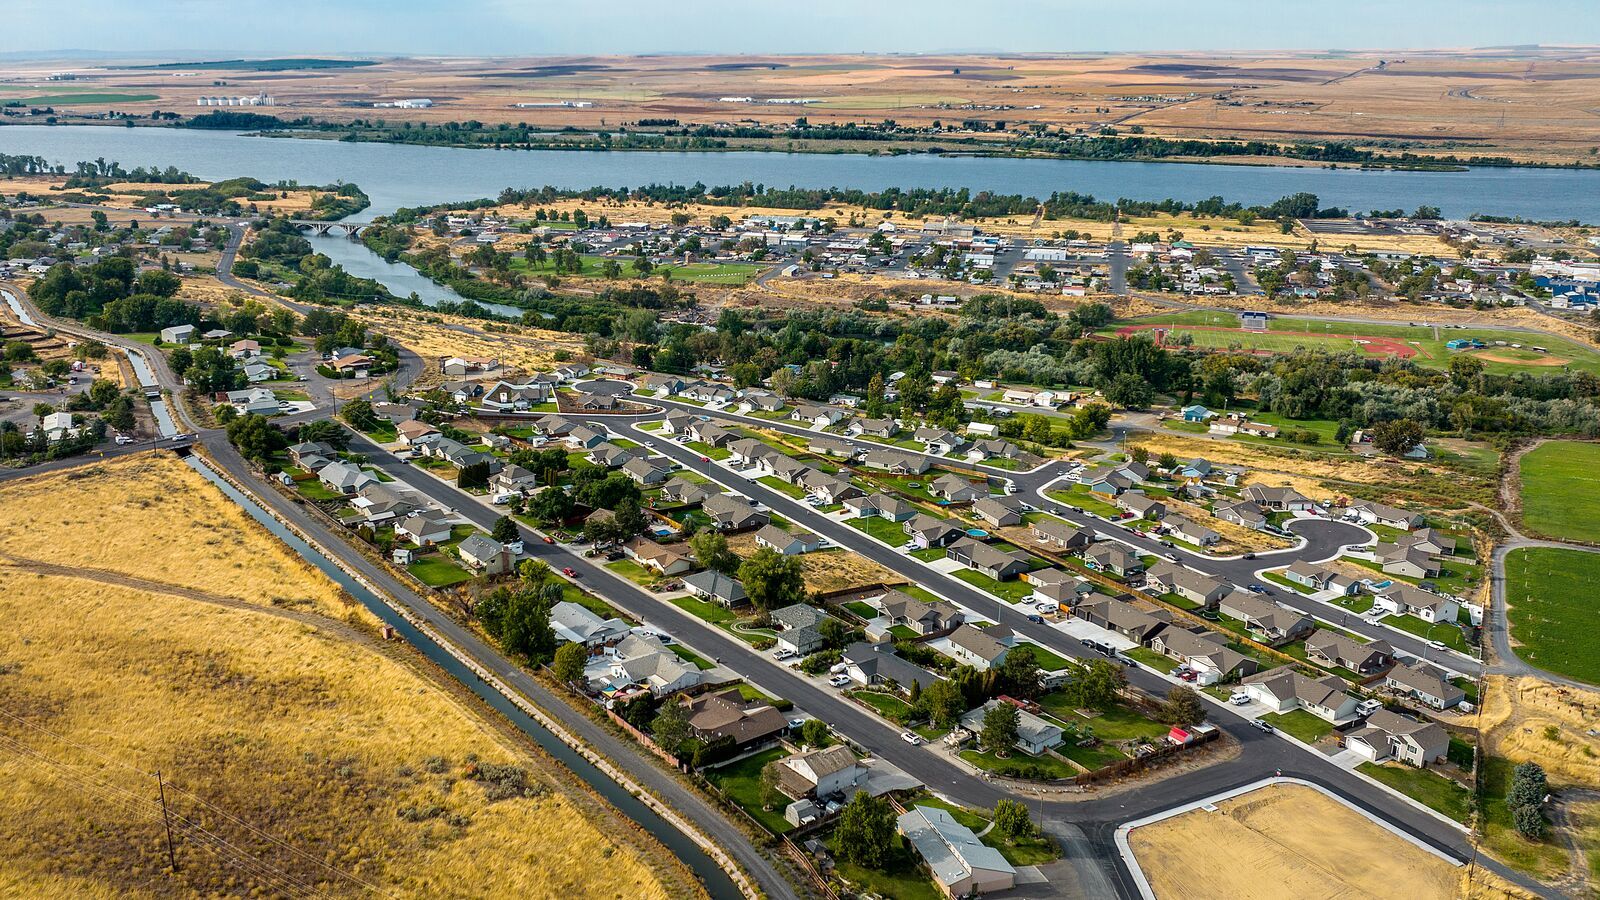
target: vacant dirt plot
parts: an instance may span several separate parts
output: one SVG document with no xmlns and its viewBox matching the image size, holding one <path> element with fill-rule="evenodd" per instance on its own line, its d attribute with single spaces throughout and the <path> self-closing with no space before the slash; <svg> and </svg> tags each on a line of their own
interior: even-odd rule
<svg viewBox="0 0 1600 900">
<path fill-rule="evenodd" d="M 354 313 L 361 321 L 434 363 L 425 368 L 424 381 L 438 378 L 438 360 L 454 356 L 496 358 L 505 365 L 531 372 L 547 369 L 557 364 L 554 354 L 563 349 L 574 359 L 584 357 L 582 340 L 571 334 L 512 325 L 488 333 L 482 321 L 406 309 L 361 306 Z"/>
<path fill-rule="evenodd" d="M 1509 678 L 1492 674 L 1487 681 L 1479 728 L 1485 733 L 1487 752 L 1519 762 L 1531 760 L 1544 766 L 1552 782 L 1600 789 L 1600 737 L 1587 733 L 1600 723 L 1600 692 L 1561 687 L 1533 677 Z"/>
<path fill-rule="evenodd" d="M 881 583 L 891 583 L 899 580 L 895 573 L 857 554 L 838 549 L 805 554 L 800 557 L 803 577 L 808 592 L 830 591 Z M 747 557 L 758 549 L 752 535 L 742 535 L 729 540 L 730 549 L 742 556 Z"/>
<path fill-rule="evenodd" d="M 0 644 L 0 834 L 0 893 L 9 896 L 482 896 L 663 897 L 692 893 L 685 873 L 550 762 L 407 647 L 378 641 L 365 621 L 348 622 L 321 614 L 337 610 L 337 589 L 316 571 L 290 566 L 263 528 L 223 517 L 215 491 L 180 464 L 129 460 L 98 467 L 87 479 L 53 476 L 6 486 L 0 494 L 8 519 L 55 537 L 49 541 L 12 526 L 0 539 L 0 612 L 13 639 Z M 162 816 L 151 772 L 165 775 L 179 871 L 168 875 Z M 87 531 L 63 527 L 63 511 L 109 514 L 113 521 Z M 219 519 L 244 532 L 237 542 L 211 539 Z M 121 498 L 106 486 L 126 479 L 134 486 Z M 158 481 L 170 500 L 144 494 Z"/>
<path fill-rule="evenodd" d="M 1463 870 L 1397 837 L 1340 803 L 1313 789 L 1297 785 L 1274 785 L 1217 804 L 1219 813 L 1197 810 L 1131 831 L 1130 844 L 1158 898 L 1237 900 L 1301 900 L 1393 896 L 1447 900 L 1457 896 Z M 1360 866 L 1347 865 L 1351 859 L 1363 860 Z"/>
</svg>

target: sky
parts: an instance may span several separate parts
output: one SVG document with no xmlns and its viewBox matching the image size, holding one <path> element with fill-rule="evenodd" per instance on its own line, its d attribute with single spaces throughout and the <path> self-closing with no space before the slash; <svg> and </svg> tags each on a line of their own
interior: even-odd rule
<svg viewBox="0 0 1600 900">
<path fill-rule="evenodd" d="M 0 32 L 0 55 L 74 49 L 129 54 L 224 52 L 243 55 L 394 54 L 484 56 L 582 54 L 1010 51 L 1014 52 L 1418 48 L 1444 48 L 1527 44 L 1600 44 L 1600 20 L 1593 0 L 1206 0 L 1134 4 L 1124 0 L 582 0 L 576 3 L 550 0 L 4 0 L 5 20 Z"/>
</svg>

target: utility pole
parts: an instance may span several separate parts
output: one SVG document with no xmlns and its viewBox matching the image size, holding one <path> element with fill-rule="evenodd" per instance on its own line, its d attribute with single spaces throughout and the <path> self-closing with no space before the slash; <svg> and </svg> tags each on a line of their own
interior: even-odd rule
<svg viewBox="0 0 1600 900">
<path fill-rule="evenodd" d="M 170 819 L 164 791 L 164 783 L 161 772 L 158 770 L 156 774 L 158 782 L 165 829 L 169 865 L 173 872 L 177 871 Z"/>
</svg>

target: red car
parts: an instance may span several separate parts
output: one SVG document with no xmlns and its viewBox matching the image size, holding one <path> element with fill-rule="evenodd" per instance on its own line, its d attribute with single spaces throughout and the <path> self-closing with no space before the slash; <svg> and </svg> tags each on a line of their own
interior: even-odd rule
<svg viewBox="0 0 1600 900">
<path fill-rule="evenodd" d="M 563 574 L 570 578 L 574 578 L 578 577 L 576 571 L 570 567 L 564 567 L 562 570 Z"/>
<path fill-rule="evenodd" d="M 708 462 L 710 461 L 709 457 L 703 455 L 699 457 L 699 461 L 704 462 Z"/>
<path fill-rule="evenodd" d="M 554 544 L 555 540 L 550 535 L 545 535 L 542 540 L 547 544 Z"/>
</svg>

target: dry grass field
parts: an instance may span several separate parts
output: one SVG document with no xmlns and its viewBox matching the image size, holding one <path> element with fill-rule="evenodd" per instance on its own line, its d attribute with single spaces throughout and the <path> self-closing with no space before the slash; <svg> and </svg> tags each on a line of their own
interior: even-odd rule
<svg viewBox="0 0 1600 900">
<path fill-rule="evenodd" d="M 807 592 L 831 591 L 882 583 L 894 583 L 902 580 L 893 572 L 858 554 L 839 549 L 804 554 L 800 556 L 803 577 Z M 747 557 L 757 550 L 753 534 L 737 535 L 729 540 L 730 549 L 742 557 Z"/>
<path fill-rule="evenodd" d="M 1196 810 L 1131 831 L 1131 848 L 1158 898 L 1194 900 L 1329 900 L 1362 897 L 1410 897 L 1419 900 L 1452 900 L 1462 888 L 1464 870 L 1399 838 L 1344 805 L 1315 790 L 1297 785 L 1273 785 L 1216 804 L 1219 812 Z"/>
<path fill-rule="evenodd" d="M 492 332 L 485 331 L 483 321 L 429 312 L 425 313 L 407 308 L 363 305 L 352 311 L 358 319 L 433 363 L 452 356 L 497 358 L 504 365 L 530 372 L 546 370 L 557 364 L 553 354 L 560 350 L 566 350 L 574 360 L 584 356 L 583 341 L 576 335 L 515 325 L 499 326 Z M 438 365 L 426 366 L 424 380 L 438 375 Z"/>
<path fill-rule="evenodd" d="M 133 458 L 10 484 L 0 491 L 9 522 L 0 542 L 0 612 L 13 639 L 0 648 L 0 775 L 8 785 L 0 804 L 0 893 L 9 896 L 353 896 L 374 893 L 410 897 L 531 896 L 662 898 L 693 892 L 681 867 L 570 782 L 568 777 L 408 648 L 375 639 L 368 615 L 350 615 L 335 586 L 299 562 L 197 475 L 177 461 Z M 177 874 L 168 873 L 154 771 L 161 769 L 174 822 Z"/>
<path fill-rule="evenodd" d="M 1600 721 L 1600 692 L 1558 686 L 1536 678 L 1490 675 L 1479 724 L 1486 737 L 1488 752 L 1517 761 L 1533 760 L 1544 766 L 1552 783 L 1600 790 L 1600 737 L 1589 733 Z"/>
<path fill-rule="evenodd" d="M 0 98 L 52 99 L 72 112 L 179 110 L 191 114 L 200 95 L 270 93 L 278 104 L 261 112 L 342 121 L 371 115 L 374 102 L 424 96 L 436 102 L 429 110 L 382 110 L 384 118 L 432 122 L 469 120 L 614 128 L 646 117 L 687 123 L 789 123 L 799 112 L 814 122 L 874 122 L 887 118 L 914 125 L 1002 120 L 1015 130 L 1039 123 L 1074 131 L 1139 126 L 1149 136 L 1286 140 L 1402 141 L 1423 146 L 1454 142 L 1456 153 L 1489 152 L 1542 161 L 1582 161 L 1600 140 L 1600 124 L 1589 114 L 1600 91 L 1600 56 L 1586 48 L 1508 48 L 1495 50 L 1267 54 L 1241 57 L 1186 52 L 1158 55 L 717 56 L 382 59 L 360 68 L 290 70 L 101 68 L 103 61 L 79 66 L 80 80 L 66 85 L 44 81 L 63 62 L 14 61 L 0 69 Z M 806 100 L 804 106 L 758 102 L 771 99 Z M 754 103 L 718 102 L 728 96 L 756 98 Z M 572 100 L 593 104 L 582 108 L 558 105 Z M 105 100 L 104 95 L 153 99 Z"/>
</svg>

